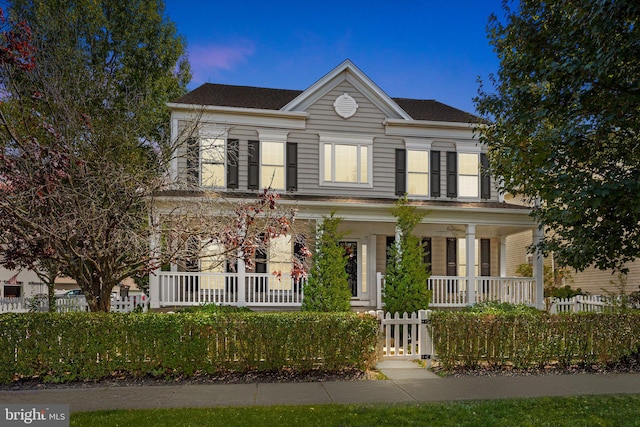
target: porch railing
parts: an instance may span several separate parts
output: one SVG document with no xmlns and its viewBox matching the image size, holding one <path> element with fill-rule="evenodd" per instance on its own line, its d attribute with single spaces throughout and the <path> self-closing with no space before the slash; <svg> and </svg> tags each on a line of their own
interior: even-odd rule
<svg viewBox="0 0 640 427">
<path fill-rule="evenodd" d="M 484 277 L 476 277 L 474 290 L 475 294 L 474 303 L 494 301 L 532 305 L 536 304 L 535 278 L 511 277 Z M 461 307 L 469 305 L 467 294 L 467 276 L 431 276 L 428 281 L 427 288 L 433 291 L 430 307 L 450 308 Z M 384 286 L 384 276 L 378 274 L 378 289 L 381 290 Z M 378 308 L 381 308 L 381 294 L 378 294 Z"/>
<path fill-rule="evenodd" d="M 247 273 L 240 275 L 236 273 L 190 272 L 158 272 L 159 292 L 159 306 L 189 306 L 213 303 L 222 305 L 249 306 L 298 307 L 302 304 L 304 283 L 295 281 L 289 277 L 279 277 L 272 274 L 258 273 Z"/>
</svg>

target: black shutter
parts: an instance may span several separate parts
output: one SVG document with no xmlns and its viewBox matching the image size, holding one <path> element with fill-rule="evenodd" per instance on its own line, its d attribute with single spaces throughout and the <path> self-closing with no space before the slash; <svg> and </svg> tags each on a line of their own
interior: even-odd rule
<svg viewBox="0 0 640 427">
<path fill-rule="evenodd" d="M 286 191 L 297 191 L 297 143 L 286 143 Z"/>
<path fill-rule="evenodd" d="M 440 197 L 441 193 L 440 192 L 440 151 L 431 151 L 430 155 L 431 177 L 431 197 Z"/>
<path fill-rule="evenodd" d="M 248 157 L 248 189 L 252 189 L 257 190 L 259 186 L 259 161 L 260 157 L 259 148 L 259 141 L 248 141 L 249 154 Z"/>
<path fill-rule="evenodd" d="M 453 198 L 457 197 L 457 152 L 447 152 L 447 197 Z"/>
<path fill-rule="evenodd" d="M 422 241 L 424 253 L 423 261 L 426 267 L 428 273 L 431 274 L 432 268 L 431 269 L 432 259 L 431 253 L 432 251 L 432 242 L 431 238 L 423 238 Z"/>
<path fill-rule="evenodd" d="M 447 262 L 446 272 L 447 276 L 457 276 L 457 238 L 447 238 L 446 243 L 446 264 Z"/>
<path fill-rule="evenodd" d="M 490 250 L 490 239 L 480 239 L 480 256 L 481 260 L 480 276 L 491 276 L 490 259 L 491 255 Z"/>
<path fill-rule="evenodd" d="M 396 149 L 395 160 L 396 167 L 395 174 L 395 193 L 399 196 L 403 196 L 406 192 L 406 149 Z"/>
<path fill-rule="evenodd" d="M 238 189 L 239 173 L 239 139 L 229 139 L 227 142 L 227 157 L 226 161 L 227 165 L 227 188 L 232 189 Z"/>
<path fill-rule="evenodd" d="M 186 142 L 186 171 L 187 175 L 186 177 L 188 185 L 196 186 L 200 186 L 200 167 L 199 163 L 200 157 L 200 153 L 199 140 L 195 138 L 189 138 Z"/>
<path fill-rule="evenodd" d="M 489 167 L 488 158 L 485 153 L 481 153 L 480 157 L 481 163 L 481 199 L 490 199 L 491 195 L 491 178 L 489 172 Z"/>
</svg>

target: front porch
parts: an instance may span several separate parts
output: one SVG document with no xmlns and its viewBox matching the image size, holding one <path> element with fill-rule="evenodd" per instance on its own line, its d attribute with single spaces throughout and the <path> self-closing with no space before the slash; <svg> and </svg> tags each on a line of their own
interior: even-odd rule
<svg viewBox="0 0 640 427">
<path fill-rule="evenodd" d="M 296 309 L 301 306 L 304 296 L 304 282 L 296 282 L 287 277 L 278 277 L 272 274 L 246 273 L 170 272 L 160 271 L 153 279 L 151 302 L 152 307 L 193 306 L 212 303 L 233 306 L 244 306 L 252 308 L 286 309 Z M 542 299 L 536 289 L 536 282 L 534 278 L 513 277 L 478 277 L 473 279 L 474 286 L 469 288 L 469 277 L 451 276 L 431 276 L 427 285 L 433 293 L 430 308 L 458 308 L 480 302 L 491 301 L 518 303 L 537 306 Z M 376 273 L 376 289 L 378 294 L 375 305 L 367 308 L 382 308 L 381 297 L 384 281 L 382 274 Z M 363 307 L 354 298 L 354 307 Z"/>
</svg>

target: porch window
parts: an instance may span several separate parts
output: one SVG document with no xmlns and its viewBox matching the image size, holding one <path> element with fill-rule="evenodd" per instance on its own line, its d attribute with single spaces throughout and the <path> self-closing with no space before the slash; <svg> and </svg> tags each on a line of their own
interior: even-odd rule
<svg viewBox="0 0 640 427">
<path fill-rule="evenodd" d="M 269 252 L 269 272 L 277 276 L 277 281 L 270 281 L 270 283 L 278 283 L 270 287 L 285 290 L 291 290 L 292 278 L 291 279 L 292 259 L 292 239 L 291 235 L 282 235 L 270 240 L 268 252 Z"/>
<path fill-rule="evenodd" d="M 464 197 L 479 198 L 479 174 L 480 170 L 479 165 L 480 165 L 479 154 L 475 153 L 458 153 L 458 197 Z"/>
<path fill-rule="evenodd" d="M 346 137 L 338 135 L 320 135 L 321 168 L 320 184 L 323 185 L 331 184 L 361 186 L 370 186 L 371 181 L 372 145 L 372 138 L 366 138 Z"/>
<path fill-rule="evenodd" d="M 466 253 L 466 238 L 458 238 L 458 276 L 467 276 Z M 479 248 L 478 239 L 475 239 L 475 275 L 477 278 L 479 271 Z"/>
</svg>

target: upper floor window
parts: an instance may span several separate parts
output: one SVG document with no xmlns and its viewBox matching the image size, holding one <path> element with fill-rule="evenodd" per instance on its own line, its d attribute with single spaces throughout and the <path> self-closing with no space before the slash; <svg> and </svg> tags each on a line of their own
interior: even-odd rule
<svg viewBox="0 0 640 427">
<path fill-rule="evenodd" d="M 478 153 L 458 153 L 458 183 L 459 187 L 458 192 L 458 197 L 462 197 L 479 198 L 480 169 L 480 161 Z"/>
<path fill-rule="evenodd" d="M 225 150 L 225 140 L 222 138 L 202 138 L 200 141 L 201 165 L 201 185 L 204 187 L 225 187 L 225 161 L 226 157 Z"/>
<path fill-rule="evenodd" d="M 429 151 L 421 150 L 407 150 L 407 193 L 411 196 L 429 196 Z"/>
<path fill-rule="evenodd" d="M 427 140 L 405 140 L 406 144 L 406 148 L 402 148 L 396 149 L 395 158 L 395 191 L 397 196 L 403 196 L 405 193 L 411 197 L 423 198 L 440 196 L 440 151 L 431 151 L 431 141 Z"/>
<path fill-rule="evenodd" d="M 371 186 L 372 176 L 371 164 L 372 162 L 372 137 L 354 137 L 339 135 L 320 134 L 321 171 L 320 184 L 326 184 L 351 185 L 360 186 L 364 185 Z"/>
<path fill-rule="evenodd" d="M 285 186 L 285 146 L 284 142 L 274 142 L 262 141 L 261 160 L 260 166 L 261 174 L 261 182 L 260 186 L 264 188 L 268 187 L 277 190 L 284 190 Z"/>
<path fill-rule="evenodd" d="M 467 198 L 472 198 L 491 199 L 491 178 L 489 174 L 489 169 L 487 157 L 486 153 L 474 152 L 456 152 L 452 151 L 446 153 L 446 193 L 447 197 L 454 198 L 460 197 Z"/>
</svg>

